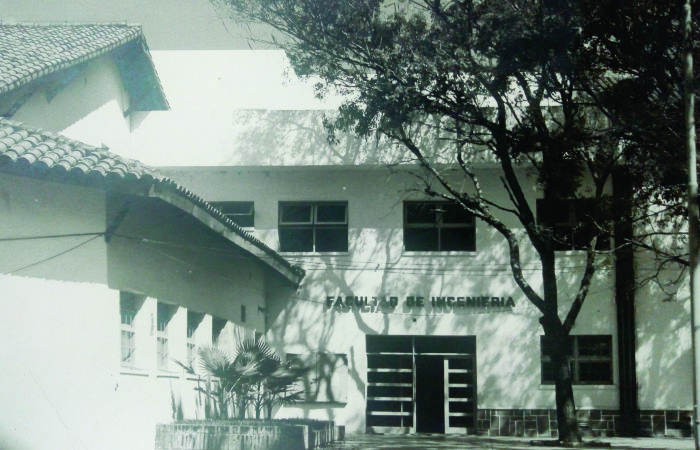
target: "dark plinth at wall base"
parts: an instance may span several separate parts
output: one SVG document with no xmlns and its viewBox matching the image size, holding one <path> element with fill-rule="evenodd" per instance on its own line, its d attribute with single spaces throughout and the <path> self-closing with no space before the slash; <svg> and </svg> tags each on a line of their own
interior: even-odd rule
<svg viewBox="0 0 700 450">
<path fill-rule="evenodd" d="M 492 436 L 511 436 L 543 438 L 542 443 L 558 437 L 556 411 L 547 409 L 479 409 L 477 417 L 477 434 Z M 676 437 L 687 437 L 692 435 L 691 423 L 692 411 L 688 410 L 640 410 L 639 426 L 635 434 L 641 437 L 661 436 Z M 625 432 L 622 418 L 618 410 L 586 409 L 577 411 L 579 426 L 583 437 L 609 437 L 622 436 Z"/>
<path fill-rule="evenodd" d="M 156 434 L 155 450 L 305 450 L 325 447 L 344 436 L 344 427 L 336 427 L 332 421 L 300 420 L 237 420 L 215 421 L 188 421 L 156 425 Z"/>
<path fill-rule="evenodd" d="M 530 445 L 534 447 L 578 448 L 582 447 L 587 449 L 594 448 L 610 448 L 612 444 L 598 441 L 589 441 L 569 443 L 563 442 L 556 440 L 530 440 Z"/>
</svg>

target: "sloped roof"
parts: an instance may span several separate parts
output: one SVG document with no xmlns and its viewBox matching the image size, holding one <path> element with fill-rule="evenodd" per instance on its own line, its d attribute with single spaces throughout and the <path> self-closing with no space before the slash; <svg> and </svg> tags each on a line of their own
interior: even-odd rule
<svg viewBox="0 0 700 450">
<path fill-rule="evenodd" d="M 126 192 L 131 194 L 158 198 L 190 214 L 206 226 L 224 237 L 240 248 L 257 257 L 265 264 L 281 274 L 294 284 L 298 284 L 304 276 L 304 270 L 291 264 L 276 252 L 238 226 L 205 200 L 151 168 L 135 160 L 121 157 L 103 148 L 98 148 L 52 133 L 29 127 L 12 120 L 0 118 L 0 172 L 52 181 L 96 187 L 105 191 Z"/>
<path fill-rule="evenodd" d="M 10 24 L 0 24 L 0 96 L 39 81 L 44 78 L 75 67 L 95 58 L 114 52 L 115 60 L 125 86 L 131 97 L 131 110 L 168 110 L 168 104 L 153 64 L 140 26 L 121 24 L 62 24 L 58 25 Z"/>
</svg>

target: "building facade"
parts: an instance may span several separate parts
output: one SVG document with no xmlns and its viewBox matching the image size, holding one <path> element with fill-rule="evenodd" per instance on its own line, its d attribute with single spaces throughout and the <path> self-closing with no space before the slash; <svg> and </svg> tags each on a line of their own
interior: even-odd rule
<svg viewBox="0 0 700 450">
<path fill-rule="evenodd" d="M 161 170 L 179 186 L 189 187 L 220 213 L 185 195 L 185 213 L 127 193 L 30 178 L 12 171 L 4 175 L 6 227 L 3 274 L 3 336 L 13 344 L 3 349 L 3 404 L 22 405 L 3 412 L 1 443 L 10 448 L 45 448 L 49 438 L 56 448 L 106 448 L 105 438 L 117 448 L 149 448 L 155 422 L 202 416 L 191 390 L 195 381 L 172 367 L 172 360 L 189 360 L 195 347 L 234 339 L 234 328 L 261 331 L 280 354 L 313 367 L 303 383 L 306 400 L 275 412 L 277 417 L 331 418 L 351 432 L 420 432 L 550 436 L 555 432 L 554 397 L 538 313 L 512 281 L 504 240 L 482 223 L 421 195 L 407 170 L 389 170 L 384 164 L 397 161 L 391 148 L 344 139 L 339 146 L 328 146 L 317 111 L 279 111 L 299 105 L 265 83 L 270 52 L 196 51 L 162 51 L 137 79 L 164 79 L 163 93 L 156 84 L 156 99 L 167 92 L 172 111 L 139 112 L 130 107 L 139 87 L 129 90 L 114 54 L 106 50 L 79 67 L 78 77 L 62 71 L 61 83 L 36 86 L 8 102 L 13 118 L 98 147 L 103 145 L 170 166 Z M 576 401 L 583 429 L 596 434 L 616 434 L 624 422 L 630 394 L 641 419 L 638 429 L 647 434 L 682 434 L 689 430 L 692 363 L 687 285 L 682 279 L 665 291 L 653 283 L 640 284 L 654 269 L 645 254 L 634 255 L 633 277 L 640 282 L 627 306 L 634 320 L 623 332 L 620 325 L 619 258 L 612 250 L 600 256 L 597 275 L 573 332 L 570 348 Z M 571 305 L 584 255 L 573 247 L 558 252 L 561 314 Z M 525 247 L 523 266 L 532 285 L 539 288 L 539 264 L 532 249 Z M 499 190 L 498 169 L 485 164 L 479 174 L 485 189 Z M 11 239 L 36 228 L 37 236 L 67 235 L 63 244 Z M 109 242 L 104 235 L 81 246 L 80 236 L 111 230 L 119 223 Z M 238 252 L 252 243 L 256 250 L 253 265 L 242 261 Z M 306 271 L 299 289 L 293 290 L 298 274 L 275 254 Z M 568 205 L 566 227 L 575 225 L 576 205 Z M 539 194 L 533 188 L 528 199 L 535 210 Z M 128 203 L 138 215 L 121 218 Z M 219 234 L 197 221 L 206 216 Z M 205 250 L 224 247 L 233 254 Z M 170 204 L 183 205 L 179 193 Z M 160 30 L 177 28 L 161 23 Z"/>
<path fill-rule="evenodd" d="M 292 294 L 304 273 L 259 240 L 250 235 L 194 193 L 146 165 L 62 134 L 83 136 L 86 141 L 128 135 L 144 115 L 167 107 L 139 27 L 124 25 L 61 25 L 57 26 L 0 26 L 0 53 L 7 56 L 0 63 L 0 171 L 0 332 L 5 344 L 0 351 L 0 363 L 5 369 L 0 377 L 0 447 L 16 449 L 153 449 L 156 423 L 182 418 L 205 417 L 205 407 L 195 390 L 200 380 L 187 374 L 178 363 L 192 364 L 197 347 L 218 345 L 231 352 L 240 334 L 265 331 L 264 310 L 269 298 Z"/>
<path fill-rule="evenodd" d="M 267 337 L 283 355 L 307 360 L 315 368 L 306 381 L 307 401 L 279 412 L 279 416 L 330 418 L 346 426 L 349 432 L 463 432 L 499 435 L 557 435 L 552 377 L 538 311 L 523 295 L 511 276 L 506 241 L 482 223 L 445 203 L 430 200 L 416 190 L 410 168 L 390 171 L 379 165 L 332 165 L 166 168 L 168 175 L 196 189 L 215 205 L 245 211 L 247 229 L 307 272 L 295 297 L 266 305 Z M 689 432 L 691 385 L 689 305 L 684 285 L 679 282 L 675 299 L 667 302 L 653 283 L 637 287 L 633 306 L 636 395 L 640 417 L 639 432 L 646 434 L 681 434 Z M 625 355 L 621 354 L 616 284 L 617 256 L 611 246 L 600 255 L 597 273 L 573 331 L 570 352 L 576 402 L 583 431 L 599 435 L 619 434 L 626 418 L 620 404 Z M 562 318 L 573 301 L 584 262 L 584 253 L 572 247 L 558 252 L 558 286 Z M 540 288 L 539 264 L 531 247 L 523 248 L 523 268 L 534 288 Z M 484 166 L 478 174 L 485 190 L 499 191 L 498 168 Z M 639 278 L 650 268 L 639 253 L 634 264 Z M 570 225 L 575 228 L 576 205 L 569 205 Z M 537 210 L 538 192 L 530 189 L 530 203 Z"/>
</svg>

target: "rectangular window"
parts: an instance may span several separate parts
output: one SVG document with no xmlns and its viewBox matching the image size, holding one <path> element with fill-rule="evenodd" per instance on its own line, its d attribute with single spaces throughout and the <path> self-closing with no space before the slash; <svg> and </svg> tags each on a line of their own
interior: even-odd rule
<svg viewBox="0 0 700 450">
<path fill-rule="evenodd" d="M 476 234 L 475 219 L 473 215 L 465 210 L 460 204 L 441 201 L 406 201 L 404 205 L 404 247 L 406 251 L 476 251 Z"/>
<path fill-rule="evenodd" d="M 187 310 L 187 361 L 189 367 L 193 367 L 196 357 L 196 333 L 205 315 L 203 314 Z"/>
<path fill-rule="evenodd" d="M 593 384 L 598 385 L 613 384 L 612 337 L 609 335 L 572 335 L 566 344 L 566 351 L 569 362 L 573 384 L 589 385 Z M 542 384 L 553 384 L 555 380 L 555 368 L 551 362 L 552 346 L 551 342 L 546 336 L 541 336 Z"/>
<path fill-rule="evenodd" d="M 121 365 L 124 367 L 130 367 L 132 368 L 136 366 L 136 334 L 135 319 L 143 300 L 134 294 L 128 292 L 120 291 L 120 298 L 121 334 Z"/>
<path fill-rule="evenodd" d="M 160 370 L 168 370 L 170 366 L 169 343 L 169 339 L 168 332 L 169 324 L 178 307 L 159 302 L 157 304 L 157 368 Z"/>
<path fill-rule="evenodd" d="M 300 389 L 304 394 L 304 401 L 311 402 L 345 403 L 347 399 L 347 378 L 348 374 L 347 361 L 347 356 L 344 354 L 324 353 L 317 352 L 308 354 L 287 354 L 287 360 L 299 366 L 309 368 L 300 381 Z"/>
<path fill-rule="evenodd" d="M 599 250 L 609 250 L 611 246 L 610 234 L 607 230 L 609 224 L 607 219 L 609 215 L 604 213 L 604 209 L 598 206 L 602 202 L 592 199 L 581 198 L 575 199 L 537 200 L 537 215 L 539 223 L 551 229 L 555 250 L 584 250 L 588 247 L 594 236 L 598 236 L 595 248 Z"/>
<path fill-rule="evenodd" d="M 225 319 L 221 319 L 213 316 L 212 321 L 212 337 L 211 341 L 213 345 L 216 345 L 218 342 L 222 332 L 225 327 L 227 322 Z"/>
<path fill-rule="evenodd" d="M 239 226 L 246 228 L 250 228 L 254 227 L 254 202 L 250 201 L 218 201 L 214 202 L 210 202 L 210 204 L 221 211 L 225 217 L 230 219 Z"/>
<path fill-rule="evenodd" d="M 313 203 L 307 202 L 301 203 L 281 202 L 279 206 L 279 231 L 280 251 L 285 252 L 348 252 L 348 219 L 347 202 L 319 202 Z"/>
</svg>

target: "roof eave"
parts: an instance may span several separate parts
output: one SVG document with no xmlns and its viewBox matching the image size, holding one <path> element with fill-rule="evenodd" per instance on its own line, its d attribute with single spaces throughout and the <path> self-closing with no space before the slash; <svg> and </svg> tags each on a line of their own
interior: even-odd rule
<svg viewBox="0 0 700 450">
<path fill-rule="evenodd" d="M 304 270 L 287 262 L 283 257 L 264 245 L 232 222 L 224 223 L 222 214 L 216 214 L 217 210 L 206 202 L 191 195 L 183 195 L 182 189 L 174 183 L 163 182 L 152 185 L 148 195 L 159 199 L 189 214 L 205 226 L 223 237 L 237 247 L 253 256 L 263 264 L 282 277 L 286 282 L 295 287 L 299 286 L 305 275 Z"/>
</svg>

